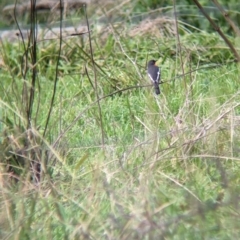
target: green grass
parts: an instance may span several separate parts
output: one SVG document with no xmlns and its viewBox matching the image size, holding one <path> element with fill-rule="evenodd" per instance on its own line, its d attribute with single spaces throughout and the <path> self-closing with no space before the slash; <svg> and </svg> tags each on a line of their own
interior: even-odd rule
<svg viewBox="0 0 240 240">
<path fill-rule="evenodd" d="M 42 158 L 43 174 L 41 183 L 37 186 L 30 181 L 28 173 L 20 166 L 15 166 L 21 174 L 17 183 L 10 179 L 11 173 L 6 171 L 6 163 L 13 165 L 13 157 L 19 149 L 23 151 L 26 129 L 26 114 L 22 97 L 23 79 L 21 75 L 21 46 L 7 43 L 1 46 L 1 56 L 4 61 L 0 74 L 2 80 L 0 110 L 2 135 L 1 140 L 1 188 L 0 235 L 2 239 L 235 239 L 239 236 L 239 159 L 239 125 L 240 100 L 239 93 L 239 66 L 231 62 L 234 58 L 219 37 L 213 34 L 200 33 L 195 35 L 185 33 L 181 38 L 184 73 L 195 71 L 185 77 L 173 78 L 182 74 L 180 54 L 176 49 L 176 38 L 155 38 L 148 35 L 131 38 L 122 34 L 119 38 L 114 34 L 102 39 L 94 32 L 93 38 L 94 56 L 96 63 L 96 73 L 101 112 L 100 116 L 94 84 L 94 73 L 90 57 L 88 40 L 82 48 L 77 39 L 64 40 L 60 61 L 56 97 L 45 137 L 43 133 L 53 91 L 58 45 L 51 42 L 38 44 L 37 82 L 32 117 L 32 132 L 31 147 L 46 152 L 48 159 Z M 149 84 L 146 74 L 146 60 L 156 58 L 162 70 L 161 96 L 155 96 L 152 86 L 136 87 Z M 28 87 L 31 79 L 31 68 L 26 77 Z M 109 97 L 114 91 L 124 89 Z M 128 86 L 137 86 L 127 90 Z M 85 71 L 86 65 L 88 76 Z"/>
</svg>

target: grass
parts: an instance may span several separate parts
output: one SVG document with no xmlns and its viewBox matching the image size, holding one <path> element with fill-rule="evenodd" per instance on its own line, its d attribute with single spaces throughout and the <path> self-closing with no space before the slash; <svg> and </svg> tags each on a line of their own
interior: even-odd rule
<svg viewBox="0 0 240 240">
<path fill-rule="evenodd" d="M 182 74 L 179 50 L 176 46 L 176 38 L 170 37 L 156 38 L 151 34 L 129 37 L 127 30 L 118 35 L 115 28 L 111 35 L 101 36 L 94 30 L 92 38 L 101 113 L 100 117 L 94 86 L 94 75 L 87 38 L 80 44 L 77 38 L 64 40 L 60 59 L 56 97 L 46 134 L 43 138 L 44 128 L 50 105 L 55 77 L 58 46 L 56 42 L 44 42 L 37 45 L 37 81 L 32 116 L 32 127 L 28 129 L 25 109 L 27 100 L 23 98 L 24 83 L 28 90 L 32 72 L 30 67 L 25 81 L 21 75 L 21 58 L 23 50 L 21 45 L 3 43 L 1 47 L 1 56 L 3 63 L 0 73 L 2 81 L 0 102 L 1 130 L 1 186 L 0 235 L 2 239 L 194 239 L 225 239 L 233 239 L 239 236 L 239 151 L 239 66 L 232 62 L 233 57 L 218 36 L 201 32 L 194 35 L 186 32 L 181 36 L 183 67 L 186 76 L 174 78 Z M 161 96 L 155 96 L 146 75 L 146 61 L 151 58 L 157 59 L 162 71 Z M 37 185 L 33 183 L 27 167 L 30 161 L 40 157 L 43 172 L 41 182 Z M 25 167 L 21 166 L 21 161 L 25 161 Z M 28 150 L 24 149 L 28 140 Z M 14 182 L 14 177 L 18 177 L 18 181 Z M 127 89 L 130 85 L 136 87 Z"/>
</svg>

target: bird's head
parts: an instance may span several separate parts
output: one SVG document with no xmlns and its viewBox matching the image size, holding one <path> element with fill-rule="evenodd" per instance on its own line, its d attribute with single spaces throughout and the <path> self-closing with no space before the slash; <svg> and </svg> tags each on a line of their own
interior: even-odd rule
<svg viewBox="0 0 240 240">
<path fill-rule="evenodd" d="M 155 65 L 156 61 L 155 60 L 151 60 L 148 62 L 148 66 L 152 66 Z"/>
</svg>

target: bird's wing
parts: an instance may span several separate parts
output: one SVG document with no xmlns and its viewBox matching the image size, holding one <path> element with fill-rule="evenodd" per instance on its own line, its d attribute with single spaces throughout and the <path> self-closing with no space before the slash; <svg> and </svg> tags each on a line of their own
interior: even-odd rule
<svg viewBox="0 0 240 240">
<path fill-rule="evenodd" d="M 151 74 L 148 74 L 150 78 L 153 82 L 155 82 L 159 83 L 160 77 L 161 75 L 160 68 L 156 66 L 153 67 L 155 67 L 155 71 L 152 72 L 152 76 L 149 75 Z"/>
</svg>

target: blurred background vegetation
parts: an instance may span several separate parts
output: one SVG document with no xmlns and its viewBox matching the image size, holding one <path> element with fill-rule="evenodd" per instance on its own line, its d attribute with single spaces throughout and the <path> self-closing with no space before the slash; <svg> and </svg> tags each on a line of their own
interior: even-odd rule
<svg viewBox="0 0 240 240">
<path fill-rule="evenodd" d="M 157 17 L 160 9 L 162 16 L 166 16 L 173 17 L 173 0 L 131 0 L 121 4 L 121 7 L 113 11 L 112 21 L 125 20 L 126 24 L 131 23 L 136 23 L 144 18 L 151 17 Z M 207 20 L 198 9 L 192 0 L 177 0 L 176 5 L 177 15 L 179 20 L 204 31 L 210 32 L 214 31 Z M 200 3 L 211 17 L 215 20 L 218 25 L 222 27 L 225 33 L 232 34 L 232 30 L 226 22 L 220 11 L 217 9 L 213 1 L 203 0 Z M 218 0 L 220 4 L 229 15 L 229 16 L 239 27 L 240 23 L 240 15 L 238 10 L 240 7 L 240 2 L 236 0 Z M 90 1 L 89 7 L 91 14 L 89 15 L 95 18 L 98 15 L 98 11 L 96 7 L 100 5 L 106 7 L 105 11 L 109 9 L 114 5 L 118 5 L 122 1 L 100 0 L 95 1 Z M 4 13 L 0 15 L 0 28 L 8 28 L 15 27 L 12 15 L 10 17 L 8 11 L 4 11 Z M 29 2 L 22 0 L 17 1 L 11 0 L 0 0 L 0 10 L 11 4 L 19 4 Z M 39 23 L 45 23 L 51 13 L 49 12 L 46 16 L 46 12 L 44 12 L 44 18 L 41 12 L 39 17 Z M 21 21 L 23 25 L 29 23 L 29 19 L 24 14 L 16 17 Z M 77 9 L 75 9 L 75 17 L 79 13 Z M 157 9 L 157 13 L 153 11 Z"/>
</svg>

